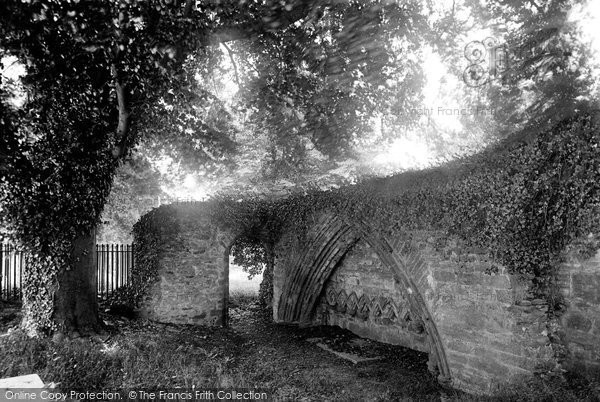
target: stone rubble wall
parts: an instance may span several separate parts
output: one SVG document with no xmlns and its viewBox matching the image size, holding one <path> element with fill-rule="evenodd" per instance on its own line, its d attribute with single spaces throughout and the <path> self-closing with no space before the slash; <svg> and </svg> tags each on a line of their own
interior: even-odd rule
<svg viewBox="0 0 600 402">
<path fill-rule="evenodd" d="M 530 375 L 540 366 L 553 368 L 558 362 L 548 336 L 552 326 L 547 317 L 548 307 L 545 300 L 537 299 L 527 291 L 531 284 L 526 279 L 511 275 L 493 259 L 493 250 L 475 249 L 443 232 L 410 230 L 392 239 L 384 239 L 351 222 L 342 222 L 333 213 L 322 213 L 313 217 L 308 232 L 301 236 L 292 228 L 283 234 L 274 248 L 275 258 L 273 273 L 273 317 L 276 322 L 338 325 L 365 337 L 404 346 L 429 353 L 431 370 L 438 373 L 441 380 L 466 391 L 477 393 L 493 393 L 496 388 L 519 377 Z M 202 211 L 202 204 L 177 207 L 178 233 L 162 240 L 159 276 L 142 307 L 145 316 L 156 321 L 208 325 L 227 325 L 228 253 L 235 236 L 215 225 Z M 568 307 L 557 328 L 567 347 L 567 363 L 591 372 L 600 368 L 600 253 L 584 260 L 571 252 L 560 267 L 560 285 Z"/>
<path fill-rule="evenodd" d="M 596 378 L 600 378 L 600 251 L 590 258 L 583 258 L 574 252 L 568 253 L 565 257 L 565 262 L 561 264 L 559 274 L 559 284 L 566 303 L 566 310 L 560 320 L 562 335 L 567 347 L 566 365 L 579 372 L 584 372 Z"/>
<path fill-rule="evenodd" d="M 508 274 L 504 268 L 491 260 L 486 250 L 475 250 L 443 233 L 424 231 L 411 231 L 390 242 L 393 251 L 386 257 L 362 239 L 352 242 L 340 236 L 339 242 L 331 242 L 322 234 L 328 224 L 335 228 L 329 234 L 333 236 L 342 231 L 326 217 L 319 220 L 303 242 L 292 236 L 285 236 L 278 246 L 274 272 L 274 319 L 281 322 L 289 322 L 292 317 L 299 319 L 307 312 L 296 311 L 296 316 L 281 311 L 282 306 L 291 311 L 289 306 L 304 303 L 302 293 L 291 282 L 309 284 L 315 275 L 312 270 L 324 270 L 331 256 L 341 254 L 319 291 L 319 297 L 310 317 L 313 323 L 324 323 L 346 328 L 361 336 L 430 353 L 430 369 L 440 372 L 446 364 L 452 386 L 476 393 L 492 393 L 495 388 L 519 376 L 531 374 L 536 366 L 555 363 L 548 335 L 545 301 L 535 299 L 527 291 L 529 283 Z M 403 282 L 384 260 L 398 261 L 397 267 L 409 277 L 410 282 Z M 407 298 L 416 294 L 422 302 L 419 306 L 407 302 Z M 302 263 L 302 273 L 298 274 L 298 261 Z"/>
<path fill-rule="evenodd" d="M 385 267 L 374 251 L 364 242 L 360 242 L 349 250 L 328 281 L 319 301 L 314 319 L 315 324 L 336 325 L 349 330 L 360 336 L 425 352 L 429 351 L 422 323 L 419 318 L 412 316 L 405 295 L 390 270 Z"/>
<path fill-rule="evenodd" d="M 494 393 L 495 388 L 518 377 L 531 374 L 537 365 L 553 364 L 553 353 L 547 333 L 546 301 L 537 300 L 528 292 L 529 282 L 508 274 L 504 268 L 491 259 L 489 251 L 469 248 L 463 242 L 449 237 L 443 233 L 420 231 L 410 234 L 413 247 L 420 255 L 426 266 L 421 272 L 417 282 L 422 284 L 423 294 L 444 344 L 447 358 L 452 372 L 453 386 L 472 392 Z"/>
<path fill-rule="evenodd" d="M 177 207 L 178 233 L 174 236 L 162 239 L 162 257 L 159 262 L 159 280 L 152 287 L 146 300 L 140 310 L 143 317 L 162 322 L 184 324 L 225 325 L 227 321 L 228 281 L 228 261 L 232 235 L 216 227 L 196 204 L 182 204 Z"/>
</svg>

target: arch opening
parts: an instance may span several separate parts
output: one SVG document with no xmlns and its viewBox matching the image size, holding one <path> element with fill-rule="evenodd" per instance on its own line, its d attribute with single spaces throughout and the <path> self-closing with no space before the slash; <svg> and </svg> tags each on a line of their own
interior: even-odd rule
<svg viewBox="0 0 600 402">
<path fill-rule="evenodd" d="M 348 329 L 358 335 L 428 353 L 429 357 L 428 368 L 444 383 L 450 382 L 450 372 L 442 341 L 425 302 L 411 277 L 411 272 L 422 263 L 417 255 L 404 256 L 398 247 L 394 250 L 385 239 L 373 234 L 361 226 L 352 226 L 334 217 L 329 217 L 315 231 L 304 252 L 292 262 L 283 286 L 277 310 L 279 321 L 286 322 L 323 323 L 337 325 Z M 369 268 L 378 264 L 380 272 L 372 277 L 376 280 L 367 286 L 361 286 L 360 269 L 348 273 L 343 281 L 337 274 L 348 258 L 355 258 L 352 253 L 362 247 L 360 253 Z M 350 286 L 335 286 L 341 283 Z M 369 274 L 361 276 L 363 281 Z"/>
<path fill-rule="evenodd" d="M 228 315 L 230 315 L 240 307 L 244 307 L 259 300 L 260 288 L 263 281 L 263 274 L 267 267 L 269 257 L 267 248 L 261 241 L 245 236 L 240 236 L 234 240 L 228 249 L 228 253 L 225 257 L 228 274 L 227 304 L 228 308 Z"/>
<path fill-rule="evenodd" d="M 313 317 L 313 321 L 327 325 L 336 325 L 350 330 L 360 336 L 391 344 L 399 345 L 422 352 L 429 352 L 425 325 L 419 313 L 412 310 L 407 297 L 407 292 L 396 279 L 393 272 L 384 264 L 368 243 L 361 239 L 347 250 L 334 269 L 326 282 L 315 306 Z"/>
</svg>

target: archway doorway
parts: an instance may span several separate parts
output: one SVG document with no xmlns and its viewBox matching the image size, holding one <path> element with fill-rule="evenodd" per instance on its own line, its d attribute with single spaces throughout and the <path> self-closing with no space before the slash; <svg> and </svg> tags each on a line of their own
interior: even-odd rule
<svg viewBox="0 0 600 402">
<path fill-rule="evenodd" d="M 338 310 L 349 317 L 342 317 L 334 325 L 345 327 L 360 336 L 371 334 L 376 339 L 397 344 L 429 354 L 429 370 L 438 374 L 439 381 L 446 382 L 450 380 L 450 371 L 440 335 L 421 293 L 422 286 L 418 286 L 413 277 L 425 267 L 418 252 L 405 247 L 403 243 L 397 242 L 392 246 L 386 239 L 373 233 L 368 226 L 359 222 L 352 226 L 333 215 L 324 215 L 302 252 L 296 254 L 289 264 L 285 275 L 280 275 L 281 281 L 278 286 L 276 318 L 280 322 L 309 324 L 325 313 L 321 307 Z M 349 265 L 358 268 L 346 275 L 347 279 L 339 281 L 342 285 L 328 291 L 327 286 L 333 273 L 340 268 L 340 263 L 348 263 L 348 253 L 360 243 L 365 247 Z M 400 333 L 393 332 L 400 327 Z M 380 267 L 373 273 L 374 267 Z"/>
<path fill-rule="evenodd" d="M 266 267 L 267 251 L 261 242 L 247 237 L 240 237 L 233 242 L 230 248 L 228 259 L 229 280 L 228 305 L 228 314 L 231 316 L 240 313 L 252 305 L 258 305 L 260 288 L 263 278 L 263 273 Z"/>
</svg>

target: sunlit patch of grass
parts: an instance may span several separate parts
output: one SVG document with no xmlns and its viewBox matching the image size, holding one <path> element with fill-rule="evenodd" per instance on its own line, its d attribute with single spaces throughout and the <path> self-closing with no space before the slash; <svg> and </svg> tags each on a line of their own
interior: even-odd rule
<svg viewBox="0 0 600 402">
<path fill-rule="evenodd" d="M 256 276 L 250 280 L 248 278 L 248 273 L 243 271 L 241 267 L 230 263 L 229 278 L 229 307 L 240 307 L 247 306 L 257 301 L 259 292 L 260 283 L 262 280 L 262 275 Z"/>
<path fill-rule="evenodd" d="M 62 388 L 114 389 L 136 387 L 145 388 L 162 387 L 166 388 L 185 387 L 217 387 L 227 383 L 233 386 L 244 386 L 240 376 L 229 372 L 229 366 L 235 346 L 234 340 L 219 336 L 199 336 L 193 332 L 183 330 L 167 331 L 155 328 L 143 328 L 116 335 L 112 339 L 105 342 L 99 339 L 78 339 L 56 343 L 48 339 L 32 339 L 17 331 L 0 339 L 0 378 L 36 373 L 46 382 L 55 382 Z"/>
<path fill-rule="evenodd" d="M 251 290 L 250 291 L 246 290 L 238 290 L 234 291 L 230 291 L 229 300 L 229 307 L 243 307 L 248 306 L 253 303 L 258 302 L 258 293 Z"/>
<path fill-rule="evenodd" d="M 493 395 L 489 396 L 474 395 L 466 394 L 460 391 L 454 390 L 447 390 L 446 394 L 447 400 L 465 402 L 502 402 L 506 401 L 519 402 L 556 401 L 565 402 L 588 401 L 596 401 L 600 400 L 600 384 L 589 379 L 584 380 L 585 384 L 580 387 L 576 387 L 577 384 L 560 377 L 546 378 L 542 378 L 538 376 L 529 376 L 521 378 L 515 378 L 508 384 L 500 386 Z"/>
<path fill-rule="evenodd" d="M 243 271 L 242 267 L 230 263 L 229 272 L 229 285 L 230 293 L 235 292 L 253 293 L 258 294 L 259 289 L 262 279 L 262 275 L 258 275 L 254 277 L 250 280 L 248 277 L 248 273 Z"/>
</svg>

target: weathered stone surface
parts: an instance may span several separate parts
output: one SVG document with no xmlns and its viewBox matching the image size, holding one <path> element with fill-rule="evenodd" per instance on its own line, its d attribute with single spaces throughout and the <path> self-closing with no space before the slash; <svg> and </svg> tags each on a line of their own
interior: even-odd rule
<svg viewBox="0 0 600 402">
<path fill-rule="evenodd" d="M 150 292 L 150 296 L 141 308 L 142 316 L 161 322 L 213 325 L 224 325 L 226 321 L 226 299 L 228 295 L 228 260 L 224 257 L 228 255 L 230 243 L 221 241 L 225 239 L 233 239 L 233 235 L 215 226 L 207 216 L 203 216 L 201 211 L 192 204 L 178 206 L 179 233 L 173 238 L 166 238 L 161 245 L 165 251 L 159 263 L 159 280 Z"/>
<path fill-rule="evenodd" d="M 586 332 L 590 331 L 592 327 L 592 321 L 581 312 L 579 311 L 572 311 L 565 315 L 563 321 L 565 326 L 570 329 L 575 330 Z"/>
<path fill-rule="evenodd" d="M 496 385 L 532 373 L 537 365 L 555 362 L 548 335 L 547 301 L 532 296 L 529 280 L 511 275 L 487 250 L 471 248 L 444 232 L 417 230 L 407 231 L 392 239 L 387 239 L 340 220 L 333 214 L 315 214 L 312 225 L 303 240 L 290 233 L 283 233 L 275 247 L 275 264 L 273 272 L 273 318 L 279 322 L 322 323 L 344 327 L 361 336 L 430 353 L 429 367 L 439 369 L 442 379 L 462 389 L 473 392 L 491 392 Z M 228 284 L 226 253 L 235 236 L 210 223 L 208 217 L 202 215 L 200 207 L 182 207 L 179 212 L 180 232 L 172 239 L 164 239 L 160 278 L 147 296 L 143 308 L 145 316 L 159 321 L 216 325 L 225 325 Z M 576 255 L 567 255 L 559 269 L 558 281 L 568 306 L 556 334 L 563 337 L 570 351 L 570 364 L 600 373 L 600 253 L 587 261 L 580 261 Z"/>
<path fill-rule="evenodd" d="M 37 374 L 30 374 L 14 377 L 0 379 L 0 389 L 12 389 L 16 390 L 31 389 L 42 388 L 46 385 Z"/>
<path fill-rule="evenodd" d="M 353 247 L 348 249 L 323 286 L 313 319 L 317 322 L 344 327 L 362 336 L 433 353 L 433 344 L 438 357 L 441 352 L 449 367 L 453 384 L 464 389 L 479 392 L 488 392 L 494 383 L 502 382 L 514 375 L 532 372 L 536 365 L 553 357 L 546 332 L 545 304 L 530 302 L 527 291 L 528 283 L 509 276 L 504 268 L 491 260 L 487 254 L 477 255 L 478 250 L 464 250 L 457 239 L 435 240 L 444 234 L 414 231 L 410 236 L 392 240 L 396 264 L 385 261 L 385 254 L 373 253 L 369 245 L 360 241 Z M 275 287 L 284 294 L 290 282 L 290 259 L 283 258 L 276 264 Z M 382 319 L 382 300 L 394 300 L 398 311 L 396 319 Z M 368 307 L 362 315 L 354 305 L 356 299 L 368 298 Z M 417 294 L 422 302 L 408 304 Z M 417 324 L 423 316 L 429 324 Z M 290 302 L 295 302 L 294 296 L 289 296 Z M 492 275 L 490 269 L 493 264 L 495 268 Z M 275 317 L 281 317 L 280 313 L 275 312 Z M 404 321 L 398 318 L 410 317 Z M 310 275 L 310 269 L 304 275 Z"/>
<path fill-rule="evenodd" d="M 523 306 L 515 306 L 515 301 L 523 302 L 527 296 L 524 290 L 528 285 L 510 277 L 504 268 L 496 263 L 494 274 L 489 274 L 490 261 L 488 255 L 477 255 L 475 249 L 466 254 L 457 240 L 435 241 L 439 234 L 414 232 L 410 238 L 414 245 L 408 246 L 405 239 L 396 239 L 391 242 L 401 256 L 401 263 L 414 281 L 414 289 L 397 280 L 394 273 L 368 245 L 360 242 L 346 253 L 326 282 L 314 317 L 314 321 L 344 327 L 361 336 L 407 346 L 418 350 L 431 351 L 427 331 L 420 334 L 414 329 L 423 327 L 398 320 L 381 319 L 381 308 L 372 301 L 390 298 L 400 305 L 406 296 L 416 292 L 425 297 L 426 308 L 430 311 L 443 341 L 443 347 L 452 371 L 452 380 L 457 386 L 482 391 L 492 383 L 515 373 L 530 372 L 536 364 L 551 357 L 551 350 L 547 348 L 548 338 L 542 331 L 546 326 L 543 305 L 525 301 Z M 354 295 L 367 295 L 373 307 L 361 316 L 348 300 Z M 283 271 L 276 277 L 275 286 L 282 290 L 289 277 L 289 265 L 285 259 L 276 265 L 276 271 Z M 464 367 L 453 360 L 453 350 L 476 353 Z M 336 296 L 327 301 L 330 289 Z M 502 338 L 504 343 L 493 343 Z M 410 314 L 410 305 L 405 309 Z M 489 363 L 490 359 L 499 363 Z"/>
<path fill-rule="evenodd" d="M 600 272 L 595 274 L 589 273 L 574 273 L 571 276 L 572 287 L 573 291 L 573 297 L 581 298 L 593 304 L 600 304 Z"/>
<path fill-rule="evenodd" d="M 565 261 L 560 267 L 559 284 L 568 307 L 561 320 L 562 327 L 560 333 L 571 352 L 564 364 L 575 368 L 579 371 L 587 372 L 591 375 L 600 376 L 600 262 L 599 258 L 600 252 L 585 261 L 576 253 L 572 252 L 565 255 L 563 259 Z"/>
</svg>

